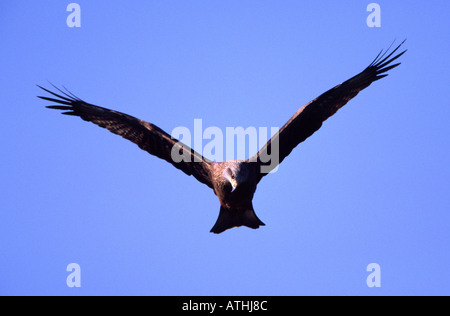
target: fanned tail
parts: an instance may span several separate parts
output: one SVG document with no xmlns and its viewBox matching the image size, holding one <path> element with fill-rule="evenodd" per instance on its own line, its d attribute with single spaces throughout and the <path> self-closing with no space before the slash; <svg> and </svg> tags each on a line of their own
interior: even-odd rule
<svg viewBox="0 0 450 316">
<path fill-rule="evenodd" d="M 247 209 L 243 211 L 239 210 L 230 210 L 225 208 L 221 205 L 219 216 L 214 226 L 211 230 L 212 233 L 219 234 L 228 229 L 235 227 L 246 226 L 250 228 L 255 229 L 265 225 L 256 215 L 254 211 L 252 205 Z"/>
</svg>

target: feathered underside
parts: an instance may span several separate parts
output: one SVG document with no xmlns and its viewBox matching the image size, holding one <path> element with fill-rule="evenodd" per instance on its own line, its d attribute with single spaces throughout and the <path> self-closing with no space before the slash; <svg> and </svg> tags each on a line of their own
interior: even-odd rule
<svg viewBox="0 0 450 316">
<path fill-rule="evenodd" d="M 299 109 L 284 126 L 280 129 L 256 155 L 248 160 L 263 165 L 270 166 L 270 170 L 266 170 L 260 173 L 259 182 L 262 177 L 284 160 L 297 145 L 304 141 L 320 128 L 323 122 L 334 114 L 361 91 L 374 82 L 387 76 L 388 71 L 400 65 L 400 63 L 391 64 L 406 52 L 406 50 L 394 56 L 393 56 L 399 49 L 405 41 L 404 41 L 391 52 L 389 52 L 390 48 L 385 51 L 381 51 L 368 67 L 365 68 L 362 72 L 329 90 Z M 278 164 L 273 164 L 273 160 L 267 162 L 267 157 L 272 157 L 277 147 L 273 145 L 278 145 Z"/>
<path fill-rule="evenodd" d="M 39 96 L 39 98 L 56 103 L 58 104 L 47 106 L 47 108 L 58 110 L 62 110 L 64 115 L 78 116 L 84 120 L 91 122 L 112 132 L 136 144 L 142 149 L 153 155 L 165 160 L 184 172 L 189 175 L 193 175 L 196 179 L 212 188 L 213 186 L 210 172 L 211 166 L 211 162 L 195 151 L 172 137 L 161 129 L 155 125 L 126 114 L 98 106 L 90 104 L 77 97 L 68 91 L 66 92 L 54 86 L 54 87 L 60 94 L 51 91 L 40 86 L 37 86 L 57 98 Z M 178 151 L 177 160 L 173 155 L 174 151 Z"/>
<path fill-rule="evenodd" d="M 403 55 L 406 51 L 394 55 L 402 45 L 404 41 L 391 52 L 382 50 L 369 66 L 355 76 L 329 90 L 299 109 L 283 127 L 268 142 L 255 156 L 248 160 L 240 163 L 249 170 L 251 175 L 235 191 L 231 191 L 231 182 L 227 183 L 223 176 L 225 170 L 231 166 L 234 162 L 213 163 L 184 144 L 175 139 L 155 125 L 126 114 L 87 103 L 68 91 L 63 91 L 55 87 L 57 93 L 38 86 L 54 97 L 38 97 L 57 104 L 46 107 L 63 111 L 62 114 L 76 116 L 93 123 L 127 139 L 136 144 L 142 149 L 153 155 L 165 160 L 188 175 L 192 175 L 199 181 L 213 189 L 221 202 L 221 211 L 212 232 L 220 233 L 229 228 L 243 225 L 254 228 L 264 225 L 255 214 L 252 203 L 253 195 L 260 179 L 285 159 L 297 145 L 305 140 L 321 127 L 323 122 L 335 113 L 362 90 L 374 82 L 387 76 L 387 72 L 401 64 L 393 62 Z M 174 159 L 174 153 L 178 154 L 183 159 Z M 268 157 L 274 158 L 277 154 L 276 164 L 273 160 L 267 160 Z M 268 167 L 262 172 L 262 166 Z"/>
</svg>

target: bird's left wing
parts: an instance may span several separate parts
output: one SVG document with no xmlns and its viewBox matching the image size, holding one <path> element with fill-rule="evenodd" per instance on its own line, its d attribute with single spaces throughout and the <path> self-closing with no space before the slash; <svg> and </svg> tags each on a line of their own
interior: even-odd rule
<svg viewBox="0 0 450 316">
<path fill-rule="evenodd" d="M 268 173 L 284 160 L 297 145 L 305 140 L 320 128 L 323 122 L 335 113 L 362 90 L 369 86 L 371 83 L 387 76 L 386 72 L 393 68 L 397 67 L 400 63 L 390 64 L 404 54 L 406 50 L 394 56 L 393 55 L 401 46 L 404 41 L 391 52 L 380 52 L 373 62 L 362 72 L 329 90 L 299 109 L 292 117 L 268 142 L 255 156 L 248 160 L 256 163 L 261 167 L 257 181 L 260 181 L 262 177 Z M 275 163 L 273 158 L 276 156 Z"/>
<path fill-rule="evenodd" d="M 39 86 L 37 86 L 55 97 L 49 97 L 39 96 L 39 98 L 59 104 L 46 107 L 48 108 L 66 111 L 61 114 L 78 116 L 84 120 L 89 121 L 127 139 L 136 144 L 142 149 L 153 155 L 165 160 L 188 175 L 192 175 L 199 181 L 213 188 L 211 176 L 211 162 L 198 153 L 184 144 L 175 139 L 158 127 L 152 124 L 123 113 L 90 104 L 71 94 L 65 92 L 55 87 L 61 94 L 56 93 Z"/>
</svg>

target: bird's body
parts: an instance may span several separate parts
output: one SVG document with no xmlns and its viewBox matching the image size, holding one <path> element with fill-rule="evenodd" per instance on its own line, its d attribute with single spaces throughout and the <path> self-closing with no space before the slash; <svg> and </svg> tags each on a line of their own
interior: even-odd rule
<svg viewBox="0 0 450 316">
<path fill-rule="evenodd" d="M 218 196 L 222 206 L 228 208 L 244 208 L 249 206 L 253 198 L 254 193 L 256 189 L 256 185 L 257 165 L 244 161 L 233 160 L 235 161 L 231 161 L 212 163 L 211 167 L 215 178 L 219 180 L 214 183 L 214 193 Z M 246 176 L 236 180 L 239 184 L 233 191 L 233 186 L 227 178 L 222 174 L 231 166 L 233 166 L 236 173 L 242 173 L 245 169 Z"/>
<path fill-rule="evenodd" d="M 264 176 L 281 163 L 297 145 L 305 140 L 321 127 L 322 123 L 361 91 L 375 81 L 387 76 L 386 72 L 400 64 L 389 65 L 402 55 L 405 51 L 391 58 L 403 43 L 402 43 L 386 56 L 387 52 L 379 54 L 367 68 L 357 75 L 321 95 L 298 110 L 292 117 L 268 142 L 255 156 L 245 160 L 236 160 L 221 162 L 212 162 L 187 146 L 181 143 L 153 124 L 138 119 L 129 115 L 90 104 L 69 93 L 56 88 L 61 94 L 42 88 L 57 98 L 45 97 L 39 97 L 59 104 L 47 107 L 66 111 L 62 114 L 78 116 L 125 138 L 135 143 L 142 149 L 168 162 L 188 175 L 193 175 L 197 180 L 211 188 L 219 199 L 220 203 L 220 210 L 218 220 L 210 232 L 219 233 L 233 227 L 246 226 L 255 229 L 265 224 L 255 215 L 252 202 L 258 184 Z M 173 158 L 176 152 L 177 158 Z"/>
<path fill-rule="evenodd" d="M 229 228 L 242 226 L 242 225 L 253 228 L 257 228 L 264 224 L 256 215 L 253 209 L 252 201 L 257 187 L 257 181 L 259 172 L 259 168 L 258 164 L 253 162 L 240 160 L 212 163 L 211 167 L 215 179 L 219 179 L 214 184 L 214 192 L 219 199 L 221 206 L 218 220 L 211 231 L 215 233 L 219 233 Z M 237 185 L 233 187 L 231 175 L 235 177 Z"/>
</svg>

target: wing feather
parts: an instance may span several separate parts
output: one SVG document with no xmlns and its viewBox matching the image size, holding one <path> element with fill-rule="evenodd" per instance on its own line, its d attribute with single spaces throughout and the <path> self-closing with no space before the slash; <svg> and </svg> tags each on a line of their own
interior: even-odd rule
<svg viewBox="0 0 450 316">
<path fill-rule="evenodd" d="M 394 61 L 404 54 L 406 50 L 392 57 L 395 52 L 400 48 L 405 41 L 404 41 L 388 54 L 390 48 L 384 52 L 382 50 L 369 66 L 357 75 L 327 91 L 312 101 L 300 108 L 282 128 L 268 142 L 256 155 L 248 160 L 269 167 L 264 169 L 264 172 L 260 172 L 258 181 L 277 165 L 270 161 L 260 158 L 273 156 L 272 149 L 276 141 L 279 149 L 278 164 L 282 162 L 298 144 L 304 141 L 320 128 L 323 122 L 333 115 L 350 100 L 356 96 L 360 91 L 368 87 L 371 83 L 387 76 L 386 72 L 400 65 L 400 63 L 389 65 Z"/>
<path fill-rule="evenodd" d="M 136 144 L 142 149 L 155 156 L 165 160 L 188 175 L 192 175 L 199 181 L 212 188 L 213 186 L 211 175 L 211 162 L 195 151 L 172 137 L 157 126 L 129 115 L 98 106 L 87 103 L 69 92 L 67 93 L 54 86 L 61 94 L 51 91 L 40 86 L 37 86 L 53 96 L 53 97 L 38 96 L 39 98 L 58 104 L 47 106 L 47 108 L 65 111 L 61 114 L 78 116 L 84 120 L 91 122 Z M 177 159 L 182 161 L 176 162 L 172 156 L 172 151 L 174 146 L 185 159 Z"/>
</svg>

